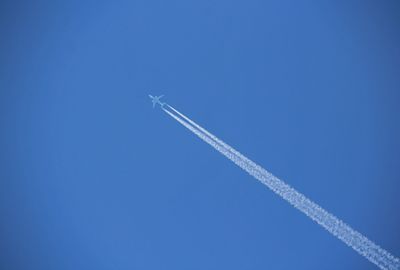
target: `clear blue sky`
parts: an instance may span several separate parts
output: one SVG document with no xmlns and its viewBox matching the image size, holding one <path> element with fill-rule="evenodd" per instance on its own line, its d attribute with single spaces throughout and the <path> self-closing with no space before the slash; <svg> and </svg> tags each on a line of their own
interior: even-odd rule
<svg viewBox="0 0 400 270">
<path fill-rule="evenodd" d="M 0 10 L 0 268 L 10 270 L 143 269 L 147 270 L 174 269 L 377 269 L 372 264 L 339 241 L 157 109 L 152 109 L 148 94 L 164 94 L 167 101 L 237 149 L 342 219 L 396 256 L 400 256 L 400 171 L 400 75 L 400 5 L 395 1 L 325 1 L 313 4 L 307 1 L 146 1 L 1 1 Z"/>
</svg>

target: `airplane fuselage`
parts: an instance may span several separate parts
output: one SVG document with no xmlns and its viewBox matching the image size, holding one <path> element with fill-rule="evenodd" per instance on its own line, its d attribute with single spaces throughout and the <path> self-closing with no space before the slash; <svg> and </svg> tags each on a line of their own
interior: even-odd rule
<svg viewBox="0 0 400 270">
<path fill-rule="evenodd" d="M 167 103 L 165 103 L 160 101 L 160 98 L 164 97 L 162 96 L 164 95 L 156 96 L 149 95 L 149 96 L 151 99 L 153 105 L 153 109 L 157 103 L 158 104 L 162 107 Z"/>
</svg>

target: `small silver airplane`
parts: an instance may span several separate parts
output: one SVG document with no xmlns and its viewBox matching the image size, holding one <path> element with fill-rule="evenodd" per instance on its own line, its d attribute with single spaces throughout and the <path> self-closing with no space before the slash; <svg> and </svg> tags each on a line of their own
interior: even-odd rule
<svg viewBox="0 0 400 270">
<path fill-rule="evenodd" d="M 156 104 L 160 104 L 161 107 L 163 107 L 166 103 L 160 101 L 160 99 L 165 95 L 155 96 L 154 97 L 151 95 L 148 96 L 152 99 L 153 108 L 154 108 Z"/>
</svg>

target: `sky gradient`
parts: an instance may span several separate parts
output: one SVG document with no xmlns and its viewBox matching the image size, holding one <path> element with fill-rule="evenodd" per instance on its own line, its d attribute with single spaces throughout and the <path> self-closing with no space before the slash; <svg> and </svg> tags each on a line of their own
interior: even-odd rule
<svg viewBox="0 0 400 270">
<path fill-rule="evenodd" d="M 372 264 L 339 241 L 157 109 L 152 108 L 148 94 L 164 94 L 167 102 L 396 256 L 400 257 L 400 181 L 400 91 L 400 5 L 395 1 L 326 1 L 320 4 L 301 1 L 151 1 L 3 1 L 0 5 L 0 169 L 0 269 L 17 270 L 122 269 L 377 269 Z"/>
</svg>

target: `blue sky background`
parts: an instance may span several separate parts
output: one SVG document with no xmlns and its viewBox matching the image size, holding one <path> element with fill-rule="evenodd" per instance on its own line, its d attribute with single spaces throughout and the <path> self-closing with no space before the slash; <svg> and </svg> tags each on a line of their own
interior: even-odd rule
<svg viewBox="0 0 400 270">
<path fill-rule="evenodd" d="M 148 94 L 165 94 L 165 100 L 240 151 L 394 254 L 400 256 L 400 213 L 399 209 L 400 127 L 400 51 L 399 4 L 395 1 L 324 1 L 319 3 L 304 1 L 2 1 L 0 7 L 0 269 L 22 269 L 231 269 L 376 269 L 374 265 L 364 259 L 175 122 L 160 110 L 152 110 Z"/>
</svg>

